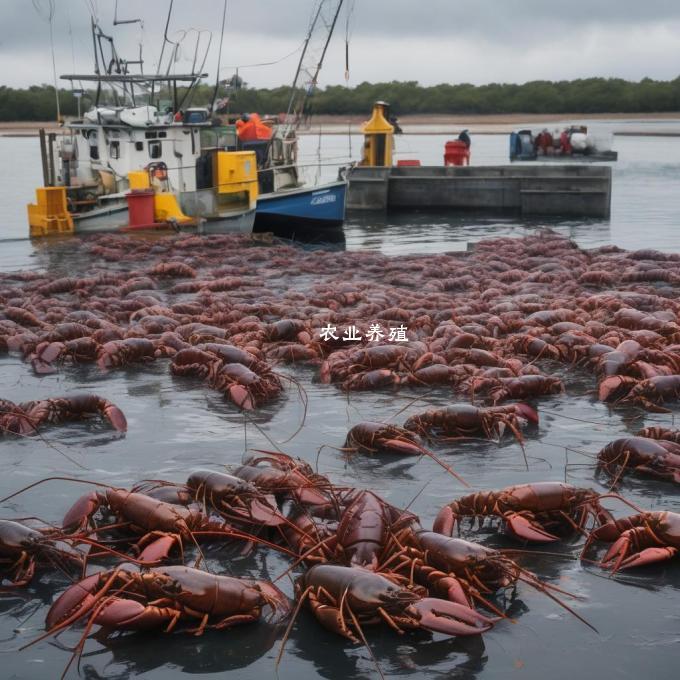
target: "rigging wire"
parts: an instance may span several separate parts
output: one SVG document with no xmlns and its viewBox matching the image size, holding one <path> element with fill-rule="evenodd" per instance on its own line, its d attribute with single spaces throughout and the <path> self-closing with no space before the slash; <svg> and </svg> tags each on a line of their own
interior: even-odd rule
<svg viewBox="0 0 680 680">
<path fill-rule="evenodd" d="M 54 87 L 55 91 L 56 109 L 56 119 L 59 124 L 61 120 L 59 93 L 57 78 L 56 63 L 53 32 L 53 22 L 55 14 L 55 0 L 47 0 L 47 7 L 43 8 L 41 0 L 32 0 L 33 7 L 40 18 L 47 21 L 49 25 L 49 30 L 53 77 Z"/>
<path fill-rule="evenodd" d="M 224 0 L 223 6 L 222 19 L 218 56 L 215 78 L 215 86 L 212 99 L 210 110 L 214 112 L 215 103 L 217 98 L 220 78 L 219 77 L 223 43 L 227 9 L 227 0 Z"/>
<path fill-rule="evenodd" d="M 293 51 L 278 59 L 273 61 L 247 64 L 229 65 L 225 65 L 221 70 L 233 69 L 250 68 L 269 66 L 278 64 L 293 56 L 303 48 L 305 41 L 302 41 Z"/>
<path fill-rule="evenodd" d="M 349 89 L 350 70 L 349 61 L 349 49 L 350 41 L 354 28 L 352 23 L 355 5 L 355 0 L 349 0 L 346 6 L 345 39 L 345 86 Z M 348 119 L 347 133 L 348 145 L 348 155 L 351 163 L 353 153 L 352 148 L 352 127 L 351 116 Z"/>
</svg>

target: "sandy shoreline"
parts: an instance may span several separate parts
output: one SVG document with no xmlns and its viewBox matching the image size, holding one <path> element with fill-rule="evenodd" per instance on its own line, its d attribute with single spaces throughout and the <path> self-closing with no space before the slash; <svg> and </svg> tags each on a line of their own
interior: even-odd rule
<svg viewBox="0 0 680 680">
<path fill-rule="evenodd" d="M 437 114 L 405 115 L 399 117 L 399 122 L 405 134 L 448 134 L 466 127 L 474 134 L 506 134 L 524 125 L 532 127 L 563 122 L 592 121 L 619 121 L 625 124 L 625 129 L 617 129 L 614 124 L 614 134 L 627 135 L 678 136 L 678 130 L 662 129 L 662 124 L 666 122 L 672 127 L 676 127 L 680 117 L 680 112 L 630 114 L 618 113 L 594 114 L 577 113 L 567 114 L 501 114 L 479 115 L 445 115 Z M 300 129 L 300 134 L 347 134 L 349 128 L 352 132 L 359 133 L 359 126 L 369 117 L 360 115 L 343 116 L 339 115 L 319 115 L 314 116 L 309 127 Z M 16 122 L 0 122 L 0 136 L 20 137 L 27 136 L 37 136 L 39 128 L 44 128 L 49 132 L 58 132 L 62 129 L 54 122 L 20 121 Z M 652 122 L 658 125 L 657 129 L 651 130 L 647 126 Z"/>
</svg>

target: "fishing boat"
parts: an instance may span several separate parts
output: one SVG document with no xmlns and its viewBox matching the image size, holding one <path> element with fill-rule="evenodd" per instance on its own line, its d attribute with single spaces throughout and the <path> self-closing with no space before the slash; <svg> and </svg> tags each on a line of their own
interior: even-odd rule
<svg viewBox="0 0 680 680">
<path fill-rule="evenodd" d="M 616 161 L 619 154 L 611 149 L 611 135 L 595 135 L 589 132 L 587 126 L 581 125 L 571 125 L 560 130 L 556 130 L 552 133 L 546 128 L 540 130 L 523 129 L 512 132 L 510 136 L 509 155 L 511 161 L 532 161 L 532 160 L 561 162 L 575 161 L 580 163 L 587 162 L 603 162 Z"/>
<path fill-rule="evenodd" d="M 344 223 L 347 182 L 343 179 L 323 184 L 309 185 L 302 178 L 301 167 L 298 163 L 298 145 L 297 130 L 308 113 L 308 102 L 316 87 L 326 51 L 343 4 L 342 0 L 322 0 L 315 8 L 292 85 L 287 111 L 281 123 L 273 125 L 269 139 L 241 142 L 239 148 L 255 150 L 259 166 L 259 190 L 254 227 L 255 231 L 271 231 L 280 236 L 310 239 L 338 230 Z"/>
<path fill-rule="evenodd" d="M 191 100 L 198 84 L 207 74 L 194 70 L 186 75 L 130 73 L 130 63 L 120 58 L 111 46 L 111 61 L 104 60 L 104 50 L 112 41 L 93 20 L 92 30 L 95 47 L 95 73 L 66 75 L 61 78 L 74 83 L 92 83 L 96 89 L 93 105 L 82 117 L 66 124 L 61 135 L 40 133 L 44 186 L 36 189 L 36 202 L 27 206 L 31 237 L 54 234 L 165 229 L 203 233 L 251 233 L 253 228 L 258 191 L 256 155 L 252 150 L 236 150 L 235 128 L 214 125 L 208 108 L 192 107 Z"/>
</svg>

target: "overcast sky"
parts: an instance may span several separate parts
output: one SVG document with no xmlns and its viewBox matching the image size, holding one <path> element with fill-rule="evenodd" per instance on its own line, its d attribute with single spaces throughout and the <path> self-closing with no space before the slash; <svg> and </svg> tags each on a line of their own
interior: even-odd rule
<svg viewBox="0 0 680 680">
<path fill-rule="evenodd" d="M 320 79 L 320 85 L 345 84 L 345 38 L 347 31 L 347 9 L 354 7 L 349 17 L 350 86 L 366 81 L 416 80 L 423 84 L 454 83 L 524 82 L 539 79 L 559 80 L 599 76 L 638 80 L 642 78 L 672 79 L 680 75 L 680 0 L 353 0 L 345 0 Z M 269 87 L 291 83 L 315 0 L 228 0 L 221 75 L 228 78 L 240 64 L 239 73 L 250 86 Z M 143 27 L 138 23 L 112 27 L 115 0 L 54 0 L 53 27 L 57 73 L 92 72 L 92 48 L 89 28 L 91 7 L 95 10 L 103 29 L 112 31 L 121 55 L 134 59 L 142 36 L 147 71 L 156 69 L 169 0 L 118 0 L 118 19 L 143 19 Z M 53 80 L 48 15 L 51 2 L 47 0 L 0 0 L 0 85 L 21 87 Z M 196 29 L 212 30 L 212 42 L 205 68 L 214 78 L 222 12 L 222 0 L 176 0 L 169 27 L 169 37 L 178 38 L 180 30 L 188 31 L 175 70 L 190 70 Z M 247 65 L 274 61 L 280 62 L 263 68 Z"/>
</svg>

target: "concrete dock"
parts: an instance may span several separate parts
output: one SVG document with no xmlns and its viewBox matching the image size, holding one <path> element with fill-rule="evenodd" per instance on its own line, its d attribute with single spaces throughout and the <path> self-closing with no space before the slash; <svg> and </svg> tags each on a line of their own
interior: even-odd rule
<svg viewBox="0 0 680 680">
<path fill-rule="evenodd" d="M 357 166 L 348 171 L 349 187 L 347 197 L 347 209 L 355 210 L 397 211 L 415 209 L 504 212 L 525 215 L 539 215 L 606 218 L 610 217 L 612 171 L 610 166 L 574 165 L 469 166 L 371 167 Z"/>
</svg>

